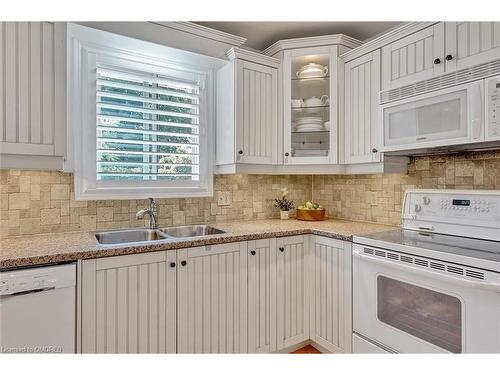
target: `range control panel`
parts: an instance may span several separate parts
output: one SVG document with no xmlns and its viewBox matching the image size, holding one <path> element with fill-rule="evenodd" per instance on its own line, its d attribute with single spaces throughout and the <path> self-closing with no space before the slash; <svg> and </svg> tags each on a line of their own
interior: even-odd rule
<svg viewBox="0 0 500 375">
<path fill-rule="evenodd" d="M 487 102 L 488 110 L 487 108 L 488 126 L 488 135 L 491 137 L 500 137 L 500 76 L 496 76 L 487 80 Z"/>
<path fill-rule="evenodd" d="M 482 213 L 487 213 L 495 207 L 495 203 L 493 200 L 483 199 L 462 199 L 444 198 L 439 200 L 440 204 L 440 208 L 443 210 L 448 210 L 460 212 L 461 211 L 467 212 Z M 487 217 L 489 215 L 482 215 Z"/>
<path fill-rule="evenodd" d="M 465 236 L 470 237 L 479 237 L 483 230 L 493 233 L 493 237 L 500 239 L 500 191 L 477 191 L 441 190 L 413 190 L 406 192 L 403 208 L 403 226 L 408 229 L 419 229 Z"/>
</svg>

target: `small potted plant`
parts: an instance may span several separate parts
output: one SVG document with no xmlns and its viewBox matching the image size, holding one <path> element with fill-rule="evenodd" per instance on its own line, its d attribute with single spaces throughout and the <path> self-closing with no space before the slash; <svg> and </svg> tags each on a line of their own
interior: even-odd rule
<svg viewBox="0 0 500 375">
<path fill-rule="evenodd" d="M 289 218 L 289 211 L 294 208 L 294 204 L 293 201 L 289 200 L 287 197 L 288 193 L 288 189 L 286 188 L 282 188 L 281 191 L 281 198 L 275 199 L 275 203 L 274 206 L 280 209 L 280 217 L 283 221 Z"/>
</svg>

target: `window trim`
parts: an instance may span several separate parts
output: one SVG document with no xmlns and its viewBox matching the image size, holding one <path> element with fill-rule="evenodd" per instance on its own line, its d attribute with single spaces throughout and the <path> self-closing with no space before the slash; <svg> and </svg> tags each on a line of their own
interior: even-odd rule
<svg viewBox="0 0 500 375">
<path fill-rule="evenodd" d="M 68 155 L 65 161 L 65 171 L 74 173 L 75 193 L 75 200 L 124 199 L 143 199 L 148 197 L 167 198 L 203 197 L 213 196 L 214 157 L 215 153 L 214 124 L 215 120 L 215 87 L 214 82 L 215 72 L 224 62 L 223 60 L 197 54 L 69 23 L 67 28 L 68 48 L 67 53 L 68 67 Z M 200 91 L 200 124 L 207 124 L 200 127 L 200 181 L 164 181 L 124 181 L 120 183 L 98 180 L 96 174 L 96 104 L 95 69 L 97 65 L 96 54 L 100 56 L 99 60 L 120 59 L 129 63 L 131 67 L 145 64 L 158 66 L 159 70 L 172 68 L 204 76 L 204 89 Z M 169 56 L 168 60 L 162 56 Z"/>
</svg>

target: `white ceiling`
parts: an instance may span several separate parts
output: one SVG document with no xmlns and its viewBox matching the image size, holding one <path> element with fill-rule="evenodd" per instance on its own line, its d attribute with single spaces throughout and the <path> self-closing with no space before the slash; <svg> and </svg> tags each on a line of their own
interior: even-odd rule
<svg viewBox="0 0 500 375">
<path fill-rule="evenodd" d="M 342 33 L 363 41 L 394 27 L 401 22 L 195 22 L 195 23 L 235 35 L 247 38 L 246 46 L 259 50 L 262 50 L 278 40 L 285 39 Z"/>
</svg>

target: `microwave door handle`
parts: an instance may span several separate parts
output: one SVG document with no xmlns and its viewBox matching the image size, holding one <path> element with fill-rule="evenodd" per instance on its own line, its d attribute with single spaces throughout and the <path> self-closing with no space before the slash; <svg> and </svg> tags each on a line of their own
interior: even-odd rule
<svg viewBox="0 0 500 375">
<path fill-rule="evenodd" d="M 392 261 L 379 259 L 364 255 L 354 250 L 353 255 L 360 260 L 391 267 L 421 275 L 423 274 L 432 278 L 441 280 L 463 286 L 500 293 L 500 284 L 491 283 L 466 280 L 451 276 L 423 269 L 417 269 L 404 264 L 396 263 Z"/>
<path fill-rule="evenodd" d="M 470 114 L 472 133 L 472 139 L 478 139 L 481 137 L 482 121 L 482 114 L 483 110 L 482 101 L 482 84 L 474 84 L 471 89 L 471 95 L 469 96 L 470 104 Z"/>
</svg>

